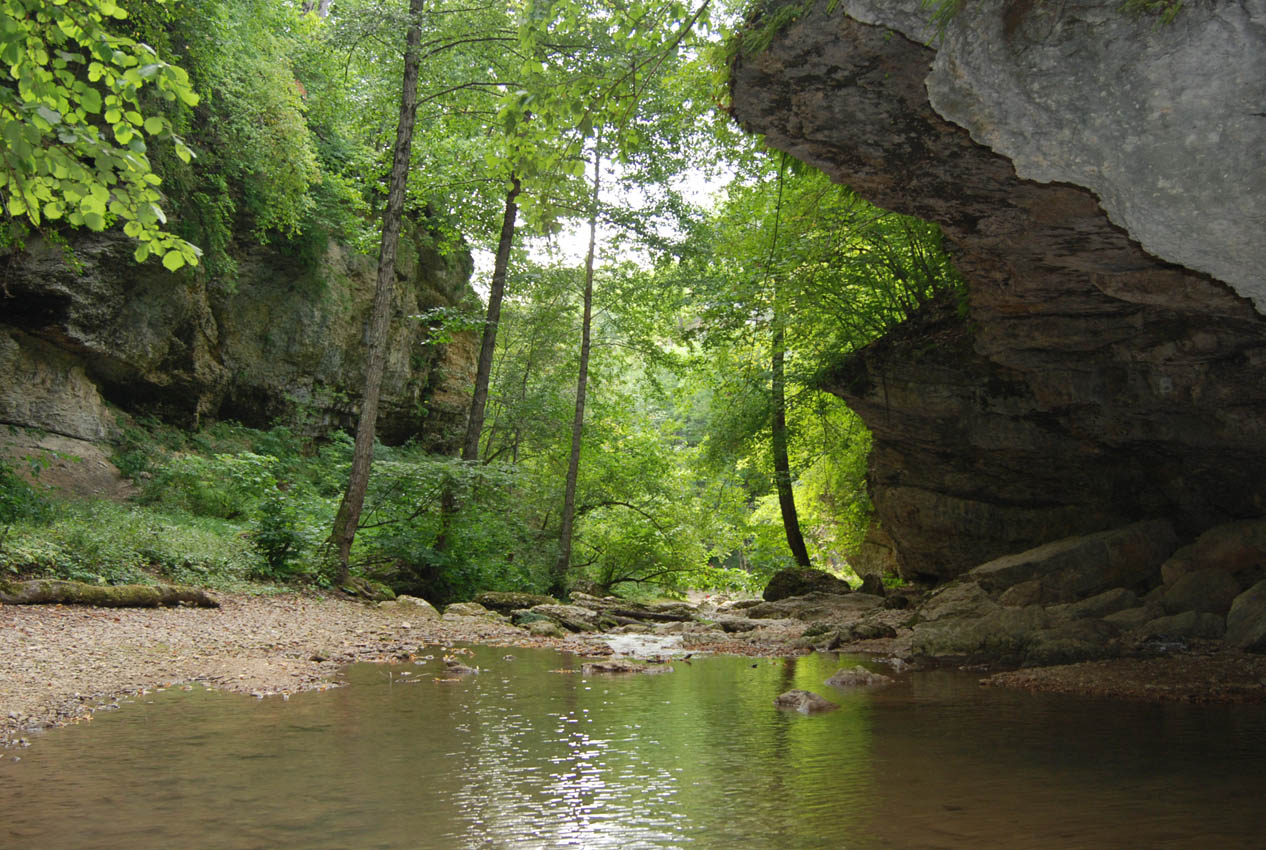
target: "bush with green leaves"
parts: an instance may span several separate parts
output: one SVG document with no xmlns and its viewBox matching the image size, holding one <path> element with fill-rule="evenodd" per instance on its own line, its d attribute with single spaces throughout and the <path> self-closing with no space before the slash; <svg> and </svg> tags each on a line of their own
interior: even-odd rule
<svg viewBox="0 0 1266 850">
<path fill-rule="evenodd" d="M 37 523 L 47 521 L 51 515 L 51 507 L 45 498 L 33 487 L 16 473 L 8 463 L 0 460 L 0 527 L 4 527 L 23 520 Z"/>
<path fill-rule="evenodd" d="M 258 572 L 265 578 L 287 578 L 297 573 L 296 563 L 311 547 L 314 532 L 305 523 L 305 516 L 298 501 L 281 490 L 275 490 L 263 499 L 256 511 L 256 516 L 250 536 L 251 544 L 264 560 L 265 567 Z"/>
<path fill-rule="evenodd" d="M 149 488 L 153 498 L 161 504 L 187 511 L 195 515 L 231 519 L 248 515 L 277 484 L 273 469 L 277 463 L 276 458 L 251 452 L 240 452 L 233 454 L 221 453 L 209 457 L 195 454 L 181 454 L 168 461 Z"/>
</svg>

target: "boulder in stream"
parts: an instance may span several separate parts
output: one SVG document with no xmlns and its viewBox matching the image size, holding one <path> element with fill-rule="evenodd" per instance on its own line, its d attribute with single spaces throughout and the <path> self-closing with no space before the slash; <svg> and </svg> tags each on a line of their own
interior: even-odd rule
<svg viewBox="0 0 1266 850">
<path fill-rule="evenodd" d="M 839 706 L 814 692 L 798 689 L 794 689 L 777 696 L 774 701 L 774 707 L 783 710 L 792 710 L 805 714 L 823 713 L 836 710 Z"/>
<path fill-rule="evenodd" d="M 894 681 L 891 677 L 868 670 L 860 665 L 850 668 L 843 668 L 837 671 L 825 681 L 827 685 L 838 688 L 851 688 L 884 686 L 890 684 Z"/>
</svg>

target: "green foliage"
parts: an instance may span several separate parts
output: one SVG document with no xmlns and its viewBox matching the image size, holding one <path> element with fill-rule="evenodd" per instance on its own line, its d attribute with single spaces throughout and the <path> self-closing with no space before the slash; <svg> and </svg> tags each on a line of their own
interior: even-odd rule
<svg viewBox="0 0 1266 850">
<path fill-rule="evenodd" d="M 101 502 L 60 502 L 53 519 L 47 523 L 16 522 L 0 554 L 0 567 L 8 572 L 33 577 L 49 577 L 108 584 L 150 582 L 156 576 L 162 580 L 230 589 L 242 587 L 257 567 L 257 558 L 240 534 L 240 527 L 224 521 Z"/>
<path fill-rule="evenodd" d="M 284 578 L 293 574 L 296 561 L 312 547 L 312 529 L 305 527 L 303 514 L 298 503 L 282 491 L 274 491 L 264 498 L 258 507 L 253 529 L 250 535 L 251 544 L 264 560 L 265 568 L 260 573 L 269 578 Z"/>
<path fill-rule="evenodd" d="M 65 0 L 56 4 L 35 0 L 0 0 L 0 55 L 8 84 L 0 86 L 0 133 L 4 141 L 0 173 L 0 205 L 9 222 L 9 248 L 26 228 L 56 221 L 100 231 L 121 220 L 125 234 L 137 241 L 136 261 L 156 255 L 170 271 L 197 263 L 200 249 L 167 231 L 158 188 L 162 181 L 151 166 L 146 138 L 169 144 L 177 157 L 188 162 L 192 155 L 166 116 L 147 109 L 141 100 L 152 91 L 165 101 L 196 105 L 198 98 L 183 70 L 162 60 L 150 46 L 112 32 L 113 22 L 128 15 L 114 0 Z"/>
<path fill-rule="evenodd" d="M 246 452 L 233 454 L 217 454 L 211 457 L 193 454 L 178 455 L 170 460 L 156 477 L 150 490 L 165 505 L 190 512 L 195 515 L 228 519 L 239 518 L 251 512 L 277 484 L 273 469 L 277 462 L 277 458 Z"/>
<path fill-rule="evenodd" d="M 8 462 L 0 460 L 0 527 L 6 527 L 21 521 L 40 523 L 48 521 L 52 513 L 51 506 L 45 497 L 14 471 Z M 0 544 L 4 540 L 0 534 Z"/>
</svg>

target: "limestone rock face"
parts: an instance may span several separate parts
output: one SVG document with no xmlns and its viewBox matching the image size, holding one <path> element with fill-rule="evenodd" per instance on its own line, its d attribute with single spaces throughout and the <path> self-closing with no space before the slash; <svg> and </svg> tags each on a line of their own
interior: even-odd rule
<svg viewBox="0 0 1266 850">
<path fill-rule="evenodd" d="M 733 113 L 739 123 L 881 206 L 941 223 L 969 289 L 966 310 L 942 301 L 830 371 L 824 383 L 860 414 L 875 436 L 869 476 L 873 502 L 905 577 L 944 580 L 990 559 L 1065 537 L 1164 516 L 1182 537 L 1266 511 L 1266 321 L 1246 296 L 1259 297 L 1263 186 L 1261 118 L 1244 118 L 1266 51 L 1233 43 L 1210 51 L 1211 36 L 1260 37 L 1261 28 L 1227 22 L 1261 20 L 1261 0 L 1197 10 L 1189 3 L 1172 32 L 1118 13 L 1114 3 L 965 3 L 963 29 L 935 50 L 918 0 L 841 0 L 831 12 L 822 3 L 777 34 L 768 50 L 736 59 L 732 76 Z M 1185 72 L 1193 44 L 1207 66 L 1187 95 Z M 1137 177 L 1135 159 L 1155 173 L 1148 181 Z"/>
<path fill-rule="evenodd" d="M 1031 1 L 979 0 L 964 4 L 940 37 L 931 30 L 919 0 L 846 0 L 839 5 L 856 20 L 890 26 L 914 40 L 937 46 L 925 83 L 931 104 L 938 114 L 969 131 L 972 139 L 1011 159 L 1018 177 L 1042 183 L 1070 183 L 1092 190 L 1112 222 L 1124 228 L 1150 254 L 1225 281 L 1266 313 L 1266 242 L 1259 237 L 1266 218 L 1266 125 L 1260 104 L 1266 103 L 1266 4 L 1260 1 L 1187 4 L 1171 24 L 1158 26 L 1154 18 L 1122 14 L 1118 3 L 1084 0 L 1054 4 Z"/>
<path fill-rule="evenodd" d="M 153 415 L 186 426 L 206 417 L 237 420 L 264 428 L 279 419 L 323 428 L 355 425 L 365 362 L 364 338 L 376 275 L 374 258 L 351 254 L 334 243 L 318 261 L 303 261 L 267 246 L 238 259 L 239 277 L 233 286 L 189 273 L 171 274 L 156 263 L 135 264 L 130 241 L 115 233 L 80 233 L 72 242 L 78 267 L 69 265 L 61 249 L 36 241 L 10 263 L 0 295 L 0 422 L 29 426 L 84 439 L 103 439 L 116 427 L 106 401 L 129 413 Z M 475 297 L 467 284 L 471 269 L 469 256 L 440 256 L 419 226 L 402 235 L 396 290 L 379 419 L 379 438 L 394 444 L 414 437 L 440 451 L 455 447 L 465 415 L 464 389 L 472 380 L 478 342 L 470 333 L 442 345 L 428 344 L 429 325 L 417 316 L 432 308 L 455 306 Z"/>
</svg>

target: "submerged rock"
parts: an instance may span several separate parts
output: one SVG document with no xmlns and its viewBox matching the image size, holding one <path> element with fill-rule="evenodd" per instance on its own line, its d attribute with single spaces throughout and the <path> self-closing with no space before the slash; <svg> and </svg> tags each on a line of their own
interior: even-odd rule
<svg viewBox="0 0 1266 850">
<path fill-rule="evenodd" d="M 875 687 L 892 684 L 894 680 L 886 675 L 870 671 L 859 665 L 851 668 L 843 668 L 837 671 L 824 682 L 831 687 L 843 688 Z"/>
<path fill-rule="evenodd" d="M 784 693 L 775 698 L 774 703 L 775 707 L 782 710 L 793 710 L 805 714 L 822 713 L 837 710 L 839 706 L 816 693 L 799 689 L 795 689 Z"/>
<path fill-rule="evenodd" d="M 616 659 L 611 661 L 593 662 L 587 662 L 582 665 L 582 674 L 586 675 L 599 674 L 660 674 L 674 671 L 671 666 L 660 664 L 651 664 L 630 660 Z"/>
</svg>

